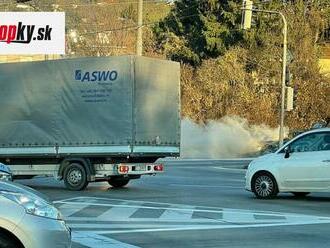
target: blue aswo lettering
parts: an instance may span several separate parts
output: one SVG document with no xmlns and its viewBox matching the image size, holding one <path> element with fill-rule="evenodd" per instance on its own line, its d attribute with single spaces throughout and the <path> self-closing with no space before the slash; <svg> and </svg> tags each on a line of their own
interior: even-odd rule
<svg viewBox="0 0 330 248">
<path fill-rule="evenodd" d="M 82 70 L 76 70 L 75 73 L 75 80 L 83 82 L 94 82 L 111 81 L 115 81 L 118 77 L 118 72 L 114 70 L 112 71 L 100 71 L 86 72 L 82 72 Z"/>
</svg>

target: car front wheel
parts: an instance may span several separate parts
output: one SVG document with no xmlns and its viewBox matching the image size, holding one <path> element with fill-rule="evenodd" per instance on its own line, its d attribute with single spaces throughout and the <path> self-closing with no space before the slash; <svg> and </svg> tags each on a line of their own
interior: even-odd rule
<svg viewBox="0 0 330 248">
<path fill-rule="evenodd" d="M 268 173 L 259 173 L 254 176 L 252 182 L 252 190 L 256 197 L 260 199 L 269 199 L 274 197 L 278 194 L 278 190 L 276 181 L 272 175 Z"/>
</svg>

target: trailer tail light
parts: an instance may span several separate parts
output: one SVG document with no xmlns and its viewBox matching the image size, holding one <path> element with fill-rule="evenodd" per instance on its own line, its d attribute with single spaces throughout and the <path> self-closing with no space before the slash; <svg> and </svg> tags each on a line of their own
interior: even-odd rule
<svg viewBox="0 0 330 248">
<path fill-rule="evenodd" d="M 120 165 L 119 168 L 119 173 L 125 174 L 129 172 L 129 166 L 125 165 Z"/>
<path fill-rule="evenodd" d="M 155 171 L 163 171 L 164 169 L 163 165 L 161 164 L 157 165 L 155 165 L 154 168 Z"/>
</svg>

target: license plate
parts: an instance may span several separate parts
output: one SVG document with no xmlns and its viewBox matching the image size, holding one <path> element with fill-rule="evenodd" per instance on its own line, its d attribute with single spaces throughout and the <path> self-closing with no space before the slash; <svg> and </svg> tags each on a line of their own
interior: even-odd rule
<svg viewBox="0 0 330 248">
<path fill-rule="evenodd" d="M 135 168 L 136 171 L 146 171 L 146 165 L 136 165 Z"/>
</svg>

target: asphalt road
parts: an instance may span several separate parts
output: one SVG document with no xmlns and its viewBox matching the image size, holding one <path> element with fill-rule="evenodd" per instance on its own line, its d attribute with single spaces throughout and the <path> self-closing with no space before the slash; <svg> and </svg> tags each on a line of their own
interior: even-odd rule
<svg viewBox="0 0 330 248">
<path fill-rule="evenodd" d="M 132 181 L 126 188 L 118 189 L 113 189 L 106 183 L 98 183 L 90 184 L 86 191 L 78 192 L 72 192 L 65 189 L 62 183 L 57 182 L 50 178 L 41 178 L 29 180 L 21 180 L 20 182 L 41 191 L 53 200 L 62 212 L 73 231 L 74 248 L 87 247 L 131 248 L 136 247 L 160 248 L 177 247 L 310 247 L 330 247 L 330 194 L 312 194 L 304 199 L 298 199 L 289 194 L 280 194 L 277 199 L 269 200 L 257 200 L 251 193 L 244 190 L 244 169 L 229 169 L 233 167 L 243 167 L 249 162 L 245 161 L 211 161 L 173 161 L 167 166 L 165 174 L 154 177 L 146 176 L 139 180 Z"/>
</svg>

